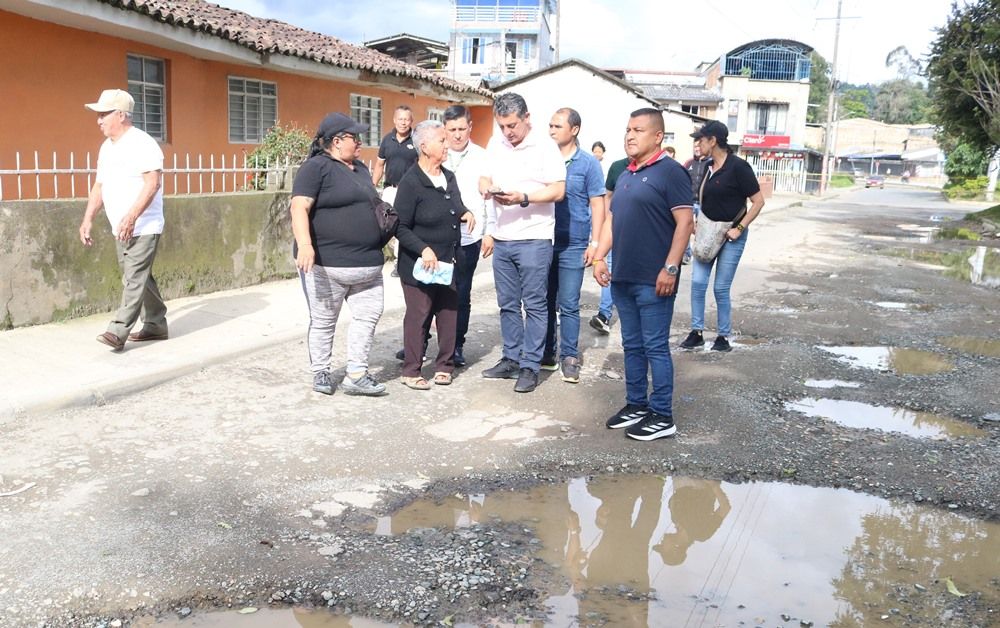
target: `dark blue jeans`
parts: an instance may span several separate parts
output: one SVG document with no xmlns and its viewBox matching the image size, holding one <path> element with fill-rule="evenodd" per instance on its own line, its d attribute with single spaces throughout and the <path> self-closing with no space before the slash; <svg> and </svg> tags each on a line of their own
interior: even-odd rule
<svg viewBox="0 0 1000 628">
<path fill-rule="evenodd" d="M 473 277 L 478 265 L 481 248 L 481 240 L 461 247 L 456 258 L 456 285 L 458 300 L 458 306 L 455 349 L 463 349 L 468 329 L 471 309 L 471 294 Z"/>
<path fill-rule="evenodd" d="M 549 271 L 547 297 L 548 320 L 544 354 L 556 356 L 557 310 L 559 315 L 559 349 L 558 354 L 559 358 L 578 357 L 578 344 L 580 328 L 580 297 L 585 267 L 583 258 L 587 246 L 570 246 L 566 248 L 554 248 L 552 262 Z"/>
<path fill-rule="evenodd" d="M 499 310 L 504 357 L 518 362 L 520 366 L 538 372 L 544 347 L 547 319 L 547 279 L 552 257 L 552 243 L 548 240 L 498 241 L 494 245 L 493 268 Z"/>
<path fill-rule="evenodd" d="M 673 368 L 669 345 L 669 333 L 676 296 L 664 297 L 657 296 L 653 285 L 613 281 L 611 287 L 615 304 L 618 310 L 624 356 L 627 403 L 648 407 L 658 414 L 672 416 Z M 652 392 L 648 393 L 647 375 L 652 372 Z"/>
</svg>

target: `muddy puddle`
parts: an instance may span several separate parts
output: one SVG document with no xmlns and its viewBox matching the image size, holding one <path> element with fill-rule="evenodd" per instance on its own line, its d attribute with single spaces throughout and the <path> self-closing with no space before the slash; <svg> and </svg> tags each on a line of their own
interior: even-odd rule
<svg viewBox="0 0 1000 628">
<path fill-rule="evenodd" d="M 544 486 L 525 492 L 501 492 L 414 503 L 377 523 L 379 534 L 399 534 L 421 527 L 461 527 L 498 520 L 522 522 L 541 539 L 540 557 L 558 568 L 566 581 L 548 596 L 549 625 L 676 626 L 797 625 L 876 625 L 895 608 L 914 616 L 936 616 L 917 599 L 931 590 L 944 591 L 946 576 L 963 592 L 979 592 L 996 603 L 1000 594 L 991 579 L 1000 574 L 1000 526 L 909 504 L 900 504 L 844 490 L 769 483 L 735 484 L 679 477 L 635 476 L 573 480 L 566 484 Z"/>
<path fill-rule="evenodd" d="M 899 433 L 919 438 L 943 439 L 961 437 L 977 437 L 986 435 L 983 431 L 966 423 L 945 416 L 900 408 L 881 406 L 846 400 L 807 398 L 792 402 L 786 402 L 785 406 L 787 410 L 799 412 L 808 416 L 831 421 L 850 428 L 873 429 L 882 431 Z"/>
<path fill-rule="evenodd" d="M 132 625 L 142 628 L 240 628 L 385 628 L 399 625 L 357 617 L 338 615 L 318 609 L 293 608 L 295 609 L 259 609 L 253 612 L 239 611 L 194 614 L 184 619 L 150 619 L 140 620 Z"/>
<path fill-rule="evenodd" d="M 962 336 L 954 336 L 937 339 L 939 343 L 945 346 L 960 352 L 987 357 L 1000 357 L 1000 340 L 994 340 L 980 337 Z"/>
<path fill-rule="evenodd" d="M 950 360 L 932 352 L 910 349 L 881 346 L 819 346 L 821 350 L 836 356 L 838 361 L 854 367 L 887 372 L 891 371 L 901 375 L 927 375 L 949 371 L 954 367 Z"/>
<path fill-rule="evenodd" d="M 889 251 L 890 255 L 913 260 L 926 265 L 943 270 L 945 275 L 970 282 L 974 285 L 1000 289 L 1000 250 L 985 246 L 977 246 L 957 251 L 946 252 L 920 249 L 897 249 Z"/>
<path fill-rule="evenodd" d="M 808 379 L 803 383 L 806 387 L 822 389 L 845 388 L 860 388 L 862 383 L 834 379 L 824 380 L 812 379 Z"/>
</svg>

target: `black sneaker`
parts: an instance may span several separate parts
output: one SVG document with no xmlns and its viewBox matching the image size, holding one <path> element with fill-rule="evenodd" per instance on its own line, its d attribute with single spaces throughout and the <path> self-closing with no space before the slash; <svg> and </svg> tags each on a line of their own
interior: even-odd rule
<svg viewBox="0 0 1000 628">
<path fill-rule="evenodd" d="M 643 441 L 651 441 L 657 439 L 671 436 L 676 433 L 676 427 L 671 416 L 661 415 L 654 412 L 649 412 L 648 416 L 644 419 L 626 430 L 626 437 Z"/>
<path fill-rule="evenodd" d="M 606 422 L 606 427 L 610 429 L 617 429 L 629 427 L 641 421 L 651 413 L 646 407 L 632 404 L 628 404 L 612 416 Z"/>
<path fill-rule="evenodd" d="M 515 392 L 522 393 L 526 393 L 534 391 L 537 386 L 538 380 L 538 373 L 526 367 L 520 369 L 514 389 Z"/>
<path fill-rule="evenodd" d="M 334 391 L 334 387 L 330 377 L 330 373 L 327 371 L 321 371 L 314 374 L 313 391 L 328 395 L 332 395 Z"/>
<path fill-rule="evenodd" d="M 589 325 L 598 332 L 604 334 L 610 334 L 610 319 L 602 313 L 598 313 L 589 320 Z"/>
<path fill-rule="evenodd" d="M 386 394 L 386 385 L 377 381 L 367 372 L 358 379 L 354 379 L 346 375 L 341 383 L 341 388 L 344 393 L 349 395 L 370 396 L 381 396 Z"/>
<path fill-rule="evenodd" d="M 462 367 L 466 366 L 467 362 L 464 356 L 463 349 L 462 347 L 456 347 L 453 354 L 452 358 L 452 362 L 453 366 L 458 367 Z"/>
<path fill-rule="evenodd" d="M 540 367 L 541 370 L 551 371 L 555 371 L 559 369 L 559 365 L 557 360 L 555 356 L 551 354 L 544 354 L 541 360 Z"/>
<path fill-rule="evenodd" d="M 732 348 L 726 337 L 719 335 L 715 340 L 711 348 L 712 351 L 728 352 L 732 350 Z"/>
<path fill-rule="evenodd" d="M 506 379 L 512 379 L 517 378 L 520 370 L 518 362 L 514 360 L 504 357 L 497 364 L 490 368 L 482 371 L 483 378 Z"/>
<path fill-rule="evenodd" d="M 570 383 L 578 383 L 580 374 L 581 366 L 579 358 L 575 357 L 566 357 L 561 361 L 562 381 Z"/>
<path fill-rule="evenodd" d="M 699 330 L 692 330 L 684 341 L 679 345 L 681 349 L 690 350 L 704 345 L 703 333 Z"/>
</svg>

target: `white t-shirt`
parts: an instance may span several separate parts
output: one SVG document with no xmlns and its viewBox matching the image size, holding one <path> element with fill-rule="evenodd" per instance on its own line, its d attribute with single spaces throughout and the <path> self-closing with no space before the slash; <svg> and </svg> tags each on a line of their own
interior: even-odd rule
<svg viewBox="0 0 1000 628">
<path fill-rule="evenodd" d="M 106 138 L 99 151 L 96 181 L 101 184 L 103 205 L 114 235 L 118 235 L 118 225 L 134 204 L 143 187 L 143 172 L 162 171 L 164 156 L 156 141 L 145 132 L 131 126 L 116 142 Z M 135 223 L 134 236 L 161 234 L 164 226 L 162 184 L 148 206 Z"/>
<path fill-rule="evenodd" d="M 479 179 L 487 173 L 486 150 L 470 141 L 464 151 L 459 152 L 449 149 L 448 157 L 444 165 L 455 174 L 458 186 L 464 206 L 475 215 L 476 225 L 473 233 L 468 233 L 465 228 L 462 232 L 461 246 L 465 246 L 480 241 L 487 228 L 488 217 L 485 209 L 486 203 L 479 191 Z"/>
<path fill-rule="evenodd" d="M 555 142 L 545 134 L 533 128 L 517 146 L 512 146 L 501 133 L 494 133 L 487 147 L 488 167 L 486 176 L 491 177 L 494 186 L 506 192 L 519 192 L 529 194 L 553 183 L 566 180 L 566 164 Z M 555 214 L 555 202 L 531 203 L 527 208 L 518 205 L 506 206 L 493 203 L 496 216 L 496 227 L 491 235 L 497 240 L 508 241 L 536 239 L 554 240 Z"/>
</svg>

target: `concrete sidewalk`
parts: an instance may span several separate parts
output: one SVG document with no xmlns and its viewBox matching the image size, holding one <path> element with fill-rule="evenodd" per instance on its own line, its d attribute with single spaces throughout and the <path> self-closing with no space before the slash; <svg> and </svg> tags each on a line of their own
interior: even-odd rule
<svg viewBox="0 0 1000 628">
<path fill-rule="evenodd" d="M 17 417 L 85 405 L 101 405 L 108 399 L 137 392 L 219 362 L 292 340 L 304 340 L 309 318 L 298 278 L 248 287 L 168 301 L 170 340 L 137 343 L 127 342 L 124 352 L 116 353 L 94 339 L 106 329 L 109 313 L 61 322 L 0 332 L 0 425 Z M 389 276 L 393 265 L 385 264 L 385 315 L 404 310 L 400 281 Z M 811 196 L 777 195 L 768 201 L 764 212 L 802 205 L 803 200 L 817 200 Z M 475 281 L 475 291 L 492 291 L 493 281 L 490 259 L 480 262 Z M 344 312 L 341 321 L 349 320 L 349 312 Z M 473 300 L 485 303 L 481 296 Z"/>
</svg>

